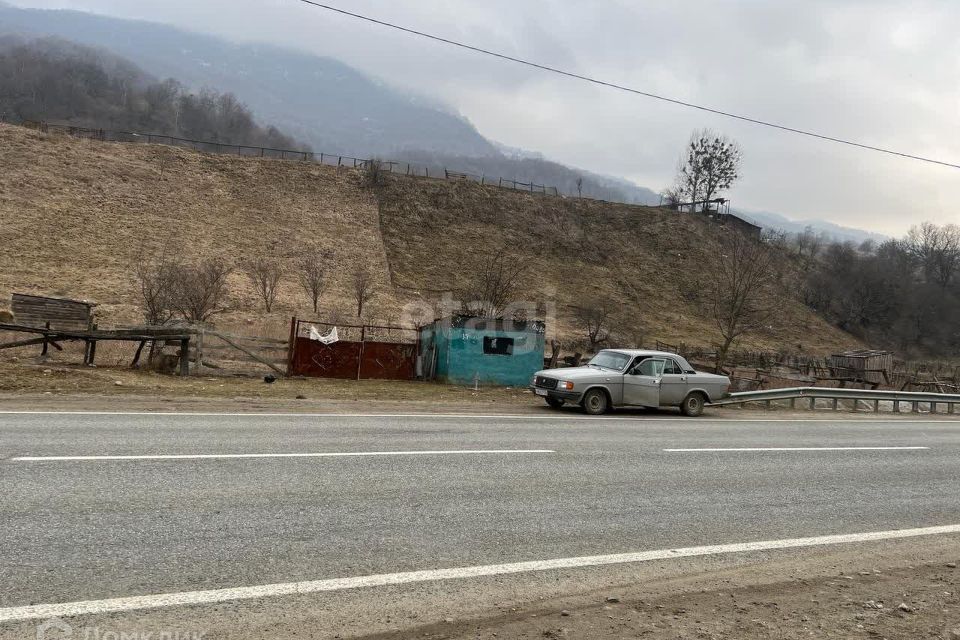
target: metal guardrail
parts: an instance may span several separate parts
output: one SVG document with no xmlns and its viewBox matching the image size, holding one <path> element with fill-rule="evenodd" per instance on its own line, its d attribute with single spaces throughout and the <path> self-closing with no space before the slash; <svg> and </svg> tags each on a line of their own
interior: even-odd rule
<svg viewBox="0 0 960 640">
<path fill-rule="evenodd" d="M 789 400 L 791 408 L 795 408 L 798 399 L 808 400 L 810 409 L 815 409 L 817 400 L 827 400 L 831 402 L 831 409 L 838 410 L 841 401 L 852 401 L 852 410 L 859 410 L 861 401 L 867 403 L 875 412 L 879 412 L 880 402 L 892 402 L 893 412 L 900 412 L 902 403 L 908 403 L 911 412 L 918 412 L 921 404 L 928 405 L 930 413 L 937 413 L 938 406 L 946 406 L 948 415 L 954 413 L 956 404 L 960 404 L 960 394 L 947 394 L 924 392 L 890 391 L 886 390 L 867 390 L 813 387 L 790 388 L 732 393 L 727 397 L 712 403 L 713 406 L 762 402 L 768 406 L 775 401 Z"/>
</svg>

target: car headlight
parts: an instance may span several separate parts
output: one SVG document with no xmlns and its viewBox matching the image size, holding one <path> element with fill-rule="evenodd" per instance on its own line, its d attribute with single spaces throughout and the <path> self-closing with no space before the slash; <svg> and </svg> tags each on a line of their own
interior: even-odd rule
<svg viewBox="0 0 960 640">
<path fill-rule="evenodd" d="M 557 390 L 564 390 L 569 391 L 573 390 L 574 386 L 574 382 L 559 380 L 557 386 Z"/>
</svg>

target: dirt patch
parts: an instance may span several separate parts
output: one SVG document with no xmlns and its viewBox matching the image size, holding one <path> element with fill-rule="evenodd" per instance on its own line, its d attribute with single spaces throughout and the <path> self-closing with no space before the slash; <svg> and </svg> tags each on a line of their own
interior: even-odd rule
<svg viewBox="0 0 960 640">
<path fill-rule="evenodd" d="M 548 416 L 583 416 L 577 407 L 568 406 L 558 413 L 522 387 L 469 387 L 418 381 L 346 380 L 311 378 L 278 379 L 267 384 L 262 377 L 204 375 L 183 377 L 127 368 L 95 367 L 51 362 L 44 364 L 0 362 L 0 408 L 8 410 L 165 411 L 243 412 L 250 411 L 349 413 L 353 412 L 522 414 Z M 731 405 L 707 409 L 706 418 L 748 419 L 828 417 L 835 420 L 877 419 L 878 415 L 863 406 L 858 412 L 821 410 L 814 412 L 774 405 L 769 410 Z M 658 410 L 619 410 L 616 415 L 632 417 L 682 418 L 676 409 L 665 408 Z M 884 412 L 882 420 L 913 419 L 918 414 Z M 956 420 L 956 415 L 923 413 L 925 419 Z"/>
<path fill-rule="evenodd" d="M 493 387 L 470 388 L 415 381 L 342 380 L 324 379 L 280 379 L 268 384 L 262 378 L 197 376 L 181 377 L 123 368 L 118 369 L 55 365 L 13 365 L 0 362 L 0 405 L 7 408 L 34 404 L 39 398 L 46 405 L 70 406 L 81 405 L 95 410 L 115 406 L 124 399 L 138 399 L 137 405 L 176 410 L 186 407 L 210 406 L 222 410 L 235 410 L 239 406 L 267 406 L 309 411 L 333 404 L 348 406 L 362 403 L 365 410 L 373 406 L 419 406 L 426 410 L 436 407 L 467 407 L 513 411 L 517 408 L 540 406 L 525 389 Z"/>
<path fill-rule="evenodd" d="M 933 554 L 937 561 L 920 565 L 877 568 L 868 557 L 845 562 L 842 570 L 816 576 L 794 566 L 772 565 L 627 586 L 576 597 L 511 608 L 508 613 L 468 622 L 447 621 L 402 632 L 363 636 L 370 640 L 457 639 L 495 638 L 499 639 L 572 638 L 595 640 L 642 638 L 653 640 L 698 639 L 751 640 L 817 638 L 884 638 L 892 640 L 960 640 L 960 571 L 956 567 L 958 548 L 954 543 Z M 768 574 L 763 584 L 748 584 L 757 572 Z M 769 577 L 780 570 L 784 575 L 780 581 Z"/>
</svg>

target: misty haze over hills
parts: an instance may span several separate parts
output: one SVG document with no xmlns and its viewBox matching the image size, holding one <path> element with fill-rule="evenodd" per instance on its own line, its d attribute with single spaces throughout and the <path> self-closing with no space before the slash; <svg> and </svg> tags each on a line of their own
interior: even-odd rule
<svg viewBox="0 0 960 640">
<path fill-rule="evenodd" d="M 319 151 L 366 157 L 377 156 L 420 163 L 437 170 L 443 168 L 554 186 L 567 195 L 577 195 L 577 178 L 582 178 L 583 196 L 641 204 L 658 204 L 661 198 L 657 192 L 622 179 L 552 162 L 535 153 L 488 141 L 468 120 L 439 102 L 413 94 L 366 75 L 334 59 L 261 44 L 239 44 L 154 23 L 125 20 L 74 11 L 18 9 L 0 2 L 0 34 L 51 35 L 103 49 L 128 60 L 156 78 L 171 78 L 197 91 L 204 88 L 233 93 L 251 108 L 260 125 L 272 125 Z M 839 239 L 858 241 L 884 236 L 820 221 L 794 222 L 775 213 L 743 212 L 764 226 L 799 232 L 808 224 Z"/>
</svg>

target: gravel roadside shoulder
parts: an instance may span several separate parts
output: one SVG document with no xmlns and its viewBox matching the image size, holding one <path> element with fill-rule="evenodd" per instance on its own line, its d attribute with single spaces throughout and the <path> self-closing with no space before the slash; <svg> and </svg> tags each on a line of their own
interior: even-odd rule
<svg viewBox="0 0 960 640">
<path fill-rule="evenodd" d="M 855 546 L 803 563 L 798 559 L 702 573 L 683 577 L 666 577 L 577 596 L 513 607 L 494 616 L 459 622 L 452 620 L 394 633 L 360 636 L 368 640 L 435 640 L 565 638 L 600 640 L 639 638 L 654 640 L 699 639 L 749 640 L 817 638 L 885 638 L 891 640 L 960 640 L 960 541 L 953 537 L 919 543 L 920 550 L 902 552 L 899 563 L 895 553 L 881 553 Z M 892 548 L 907 549 L 906 545 L 898 544 Z"/>
</svg>

